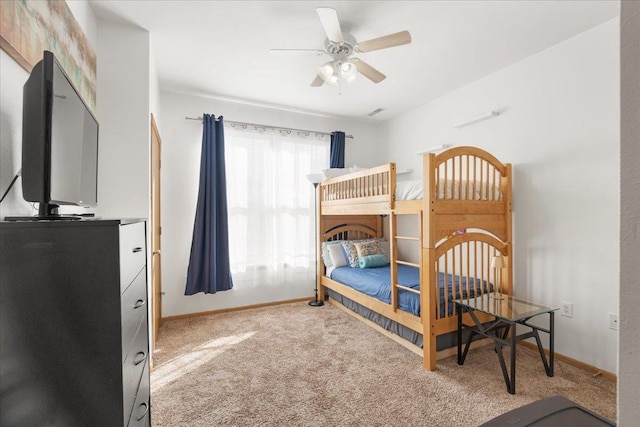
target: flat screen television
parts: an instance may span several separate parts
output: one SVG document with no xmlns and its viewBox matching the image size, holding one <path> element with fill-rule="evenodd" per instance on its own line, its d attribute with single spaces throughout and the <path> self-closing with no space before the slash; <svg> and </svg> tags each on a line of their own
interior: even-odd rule
<svg viewBox="0 0 640 427">
<path fill-rule="evenodd" d="M 58 215 L 59 205 L 72 205 L 84 207 L 92 207 L 97 205 L 98 135 L 98 122 L 76 89 L 66 73 L 52 52 L 44 51 L 43 59 L 35 65 L 23 88 L 22 179 L 23 196 L 26 201 L 39 203 L 38 215 L 32 219 L 75 219 L 80 217 Z"/>
</svg>

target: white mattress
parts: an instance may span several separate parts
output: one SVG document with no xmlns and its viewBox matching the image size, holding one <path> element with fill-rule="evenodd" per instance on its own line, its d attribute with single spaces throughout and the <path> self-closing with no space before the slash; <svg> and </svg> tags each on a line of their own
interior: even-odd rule
<svg viewBox="0 0 640 427">
<path fill-rule="evenodd" d="M 417 200 L 423 198 L 423 184 L 422 180 L 409 180 L 405 181 L 396 181 L 396 200 Z"/>
</svg>

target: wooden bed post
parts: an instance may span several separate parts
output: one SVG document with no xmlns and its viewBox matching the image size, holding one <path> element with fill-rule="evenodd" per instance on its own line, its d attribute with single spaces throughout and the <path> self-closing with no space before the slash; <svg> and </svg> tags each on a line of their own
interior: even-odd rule
<svg viewBox="0 0 640 427">
<path fill-rule="evenodd" d="M 512 172 L 512 168 L 510 163 L 505 164 L 506 174 L 508 176 L 507 185 L 503 192 L 505 200 L 505 210 L 506 208 L 505 216 L 506 236 L 505 241 L 506 245 L 507 267 L 507 285 L 506 290 L 509 295 L 513 295 L 513 253 L 512 230 Z"/>
<path fill-rule="evenodd" d="M 434 305 L 436 300 L 434 284 L 435 280 L 433 264 L 435 257 L 435 249 L 422 249 L 422 256 L 426 263 L 421 270 L 421 283 L 426 285 L 422 288 L 421 297 L 421 316 L 423 324 L 423 363 L 425 369 L 432 371 L 436 370 L 436 345 L 435 320 L 436 311 Z"/>
<path fill-rule="evenodd" d="M 435 289 L 437 283 L 435 275 L 435 248 L 436 240 L 434 199 L 437 193 L 435 178 L 435 153 L 423 154 L 423 197 L 422 234 L 422 253 L 421 284 L 421 316 L 423 324 L 423 360 L 424 368 L 432 371 L 436 369 L 436 345 L 435 322 L 436 311 L 434 305 L 436 300 Z"/>
<path fill-rule="evenodd" d="M 423 248 L 431 249 L 435 249 L 436 241 L 435 214 L 434 203 L 437 195 L 435 170 L 435 155 L 431 153 L 423 155 L 423 243 Z"/>
<path fill-rule="evenodd" d="M 389 221 L 389 229 L 390 255 L 390 276 L 391 305 L 394 311 L 398 309 L 398 290 L 397 286 L 398 282 L 398 267 L 397 238 L 396 240 L 397 231 L 396 214 L 392 209 L 388 215 Z"/>
</svg>

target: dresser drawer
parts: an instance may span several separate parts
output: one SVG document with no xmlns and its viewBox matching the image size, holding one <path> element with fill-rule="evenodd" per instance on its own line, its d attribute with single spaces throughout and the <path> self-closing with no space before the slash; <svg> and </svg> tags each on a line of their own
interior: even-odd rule
<svg viewBox="0 0 640 427">
<path fill-rule="evenodd" d="M 120 264 L 121 292 L 126 289 L 146 263 L 146 244 L 145 223 L 143 222 L 120 225 Z"/>
<path fill-rule="evenodd" d="M 146 363 L 142 374 L 131 416 L 127 425 L 129 427 L 150 427 L 150 391 L 148 363 Z"/>
<path fill-rule="evenodd" d="M 123 403 L 125 411 L 124 423 L 126 423 L 132 410 L 135 398 L 142 374 L 146 366 L 148 357 L 148 335 L 146 318 L 145 316 L 138 329 L 135 338 L 127 355 L 123 363 L 122 371 L 123 379 Z"/>
<path fill-rule="evenodd" d="M 124 360 L 128 353 L 134 338 L 142 320 L 144 317 L 146 323 L 147 312 L 148 310 L 147 303 L 146 272 L 143 268 L 136 277 L 133 282 L 126 290 L 122 296 L 121 303 L 122 347 L 122 358 Z"/>
</svg>

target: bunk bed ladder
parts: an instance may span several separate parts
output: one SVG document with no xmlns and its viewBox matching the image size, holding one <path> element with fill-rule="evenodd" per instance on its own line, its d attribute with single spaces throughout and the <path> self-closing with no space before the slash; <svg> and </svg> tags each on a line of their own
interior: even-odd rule
<svg viewBox="0 0 640 427">
<path fill-rule="evenodd" d="M 398 265 L 403 265 L 415 267 L 419 269 L 422 264 L 422 241 L 423 235 L 421 226 L 418 228 L 420 232 L 418 237 L 406 236 L 398 235 L 397 228 L 397 216 L 400 215 L 406 216 L 411 215 L 417 215 L 420 226 L 422 223 L 422 211 L 411 213 L 398 213 L 391 211 L 389 219 L 391 242 L 390 266 L 391 274 L 391 305 L 394 311 L 398 311 L 398 290 L 400 289 L 420 295 L 421 291 L 398 284 Z M 397 247 L 399 241 L 418 242 L 419 263 L 415 263 L 399 260 Z M 422 277 L 420 274 L 420 289 L 422 289 Z"/>
</svg>

